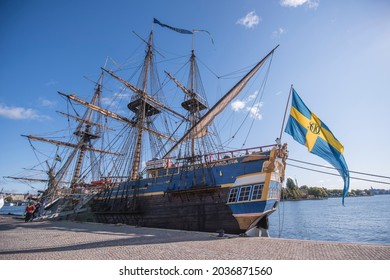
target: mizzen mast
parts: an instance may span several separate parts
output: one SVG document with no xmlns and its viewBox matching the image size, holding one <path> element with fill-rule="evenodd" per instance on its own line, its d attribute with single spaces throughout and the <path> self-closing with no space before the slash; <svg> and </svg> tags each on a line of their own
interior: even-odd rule
<svg viewBox="0 0 390 280">
<path fill-rule="evenodd" d="M 189 130 L 193 127 L 201 117 L 201 111 L 202 111 L 208 108 L 206 100 L 197 92 L 198 85 L 197 84 L 197 76 L 199 76 L 196 63 L 196 58 L 194 48 L 191 53 L 190 62 L 190 66 L 188 83 L 186 87 L 179 82 L 176 78 L 166 71 L 165 72 L 168 76 L 185 94 L 185 100 L 180 104 L 188 113 Z M 189 142 L 188 152 L 187 156 L 193 161 L 196 155 L 196 139 L 205 136 L 206 130 L 202 128 L 202 129 L 194 133 L 190 134 L 188 138 Z"/>
<path fill-rule="evenodd" d="M 256 73 L 263 65 L 268 58 L 271 57 L 278 45 L 273 49 L 261 60 L 234 86 L 230 90 L 209 110 L 199 119 L 196 122 L 184 135 L 183 137 L 176 142 L 166 154 L 163 158 L 169 157 L 172 151 L 178 147 L 182 143 L 191 137 L 201 134 L 201 136 L 216 116 L 222 112 L 230 103 L 242 90 L 248 82 Z"/>
</svg>

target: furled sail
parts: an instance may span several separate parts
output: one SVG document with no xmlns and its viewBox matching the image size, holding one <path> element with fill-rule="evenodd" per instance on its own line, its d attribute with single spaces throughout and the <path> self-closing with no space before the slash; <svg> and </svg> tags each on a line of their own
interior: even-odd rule
<svg viewBox="0 0 390 280">
<path fill-rule="evenodd" d="M 193 127 L 189 129 L 181 139 L 174 144 L 164 157 L 168 157 L 172 151 L 178 147 L 178 145 L 193 135 L 197 135 L 203 131 L 206 131 L 207 126 L 211 123 L 213 119 L 225 109 L 230 103 L 241 91 L 247 83 L 256 73 L 263 65 L 268 58 L 272 55 L 275 50 L 279 45 L 278 45 L 273 49 L 259 62 L 229 91 L 199 120 Z"/>
</svg>

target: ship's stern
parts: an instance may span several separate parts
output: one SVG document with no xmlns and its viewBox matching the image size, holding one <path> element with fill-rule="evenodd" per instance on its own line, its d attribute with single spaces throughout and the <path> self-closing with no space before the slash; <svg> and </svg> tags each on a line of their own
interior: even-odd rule
<svg viewBox="0 0 390 280">
<path fill-rule="evenodd" d="M 264 162 L 260 172 L 242 175 L 237 177 L 233 185 L 230 189 L 227 204 L 231 210 L 234 217 L 237 221 L 241 230 L 245 232 L 247 235 L 268 236 L 268 216 L 277 210 L 278 205 L 284 180 L 286 160 L 287 156 L 287 147 L 285 143 L 283 146 L 278 146 L 272 149 L 268 160 Z"/>
</svg>

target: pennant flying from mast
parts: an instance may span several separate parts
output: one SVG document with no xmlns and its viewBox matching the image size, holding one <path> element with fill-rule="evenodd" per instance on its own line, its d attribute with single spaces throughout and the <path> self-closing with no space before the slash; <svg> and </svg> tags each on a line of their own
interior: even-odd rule
<svg viewBox="0 0 390 280">
<path fill-rule="evenodd" d="M 194 34 L 196 32 L 204 32 L 208 34 L 211 40 L 213 46 L 215 46 L 214 42 L 213 37 L 212 37 L 210 32 L 206 30 L 193 30 Z"/>
<path fill-rule="evenodd" d="M 208 34 L 210 38 L 213 45 L 215 45 L 214 42 L 213 37 L 212 37 L 210 32 L 206 30 L 196 29 L 192 30 L 192 31 L 184 29 L 173 27 L 162 23 L 158 20 L 155 17 L 153 20 L 153 23 L 160 25 L 161 27 L 165 27 L 175 31 L 182 34 L 187 34 L 192 35 L 197 32 L 204 32 Z"/>
<path fill-rule="evenodd" d="M 344 200 L 348 192 L 350 179 L 348 167 L 342 154 L 344 149 L 342 144 L 338 141 L 326 125 L 313 113 L 308 109 L 294 89 L 292 89 L 292 102 L 290 114 L 285 130 L 285 132 L 291 135 L 299 143 L 306 146 L 310 152 L 324 159 L 335 167 L 344 181 L 344 185 L 342 203 L 344 206 Z"/>
<path fill-rule="evenodd" d="M 162 23 L 155 18 L 153 19 L 153 23 L 160 25 L 160 26 L 168 28 L 175 31 L 179 33 L 186 34 L 193 34 L 193 32 L 189 30 L 173 27 Z"/>
</svg>

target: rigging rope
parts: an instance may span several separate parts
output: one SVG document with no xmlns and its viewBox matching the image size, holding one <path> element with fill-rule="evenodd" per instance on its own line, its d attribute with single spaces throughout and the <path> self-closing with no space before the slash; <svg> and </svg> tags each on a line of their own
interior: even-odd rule
<svg viewBox="0 0 390 280">
<path fill-rule="evenodd" d="M 280 239 L 283 229 L 284 225 L 285 203 L 284 204 L 285 199 L 284 194 L 285 196 L 285 192 L 282 192 L 283 197 L 282 198 L 280 201 L 282 203 L 283 207 L 282 206 L 282 211 L 278 211 L 279 222 L 278 229 L 278 236 Z"/>
<path fill-rule="evenodd" d="M 263 99 L 265 88 L 268 78 L 272 61 L 273 55 L 272 55 L 269 61 L 267 69 L 265 73 L 265 75 L 261 85 L 259 88 L 259 90 L 255 91 L 257 94 L 255 98 L 254 98 L 252 102 L 252 106 L 248 107 L 247 113 L 244 119 L 239 126 L 233 135 L 222 144 L 226 145 L 229 144 L 233 141 L 235 137 L 239 132 L 242 128 L 248 117 L 253 113 L 252 109 L 258 109 L 260 108 L 262 99 Z M 253 118 L 246 136 L 244 141 L 241 147 L 244 147 L 251 131 L 254 123 L 255 118 Z M 255 105 L 258 104 L 257 108 Z M 261 97 L 258 99 L 259 95 Z"/>
<path fill-rule="evenodd" d="M 338 174 L 336 174 L 328 172 L 317 170 L 310 168 L 308 168 L 292 164 L 288 163 L 287 165 L 311 171 L 326 174 L 336 176 L 341 176 Z M 351 177 L 349 178 L 354 179 L 364 181 L 377 183 L 386 184 L 390 185 L 390 182 L 387 182 L 375 180 L 366 179 L 357 177 Z M 372 176 L 376 176 L 374 175 L 369 175 Z"/>
<path fill-rule="evenodd" d="M 206 69 L 210 71 L 210 73 L 214 75 L 217 79 L 219 79 L 223 76 L 219 76 L 209 67 L 201 60 L 198 58 L 197 59 Z"/>
<path fill-rule="evenodd" d="M 272 62 L 273 56 L 273 54 L 272 54 L 269 62 L 267 70 L 265 74 L 265 76 L 259 90 L 257 91 L 261 93 L 260 96 L 258 104 L 257 102 L 258 106 L 256 107 L 253 106 L 255 105 L 257 100 L 257 95 L 253 102 L 252 107 L 251 105 L 250 109 L 255 108 L 259 110 L 260 110 L 261 104 L 264 94 L 266 83 L 267 83 L 270 70 Z M 242 146 L 243 147 L 244 147 L 248 138 L 254 123 L 255 119 L 256 118 L 253 118 L 249 129 L 246 137 Z M 248 114 L 252 113 L 251 110 L 248 110 Z"/>
<path fill-rule="evenodd" d="M 41 162 L 37 154 L 37 153 L 41 153 L 40 154 L 45 156 L 48 157 L 47 155 L 43 154 L 43 153 L 38 151 L 34 146 L 31 141 L 32 140 L 28 138 L 28 140 L 35 156 L 38 162 L 37 166 L 38 165 L 40 165 L 42 169 L 45 169 L 44 165 L 43 167 L 43 162 Z"/>
<path fill-rule="evenodd" d="M 293 161 L 306 164 L 320 167 L 325 168 L 331 169 L 338 170 L 337 168 L 326 166 L 303 161 L 290 158 L 287 159 Z M 350 173 L 354 173 L 364 175 L 376 177 L 382 177 L 380 178 L 390 179 L 390 177 L 381 175 L 372 174 L 360 172 L 354 171 L 349 170 Z"/>
</svg>

